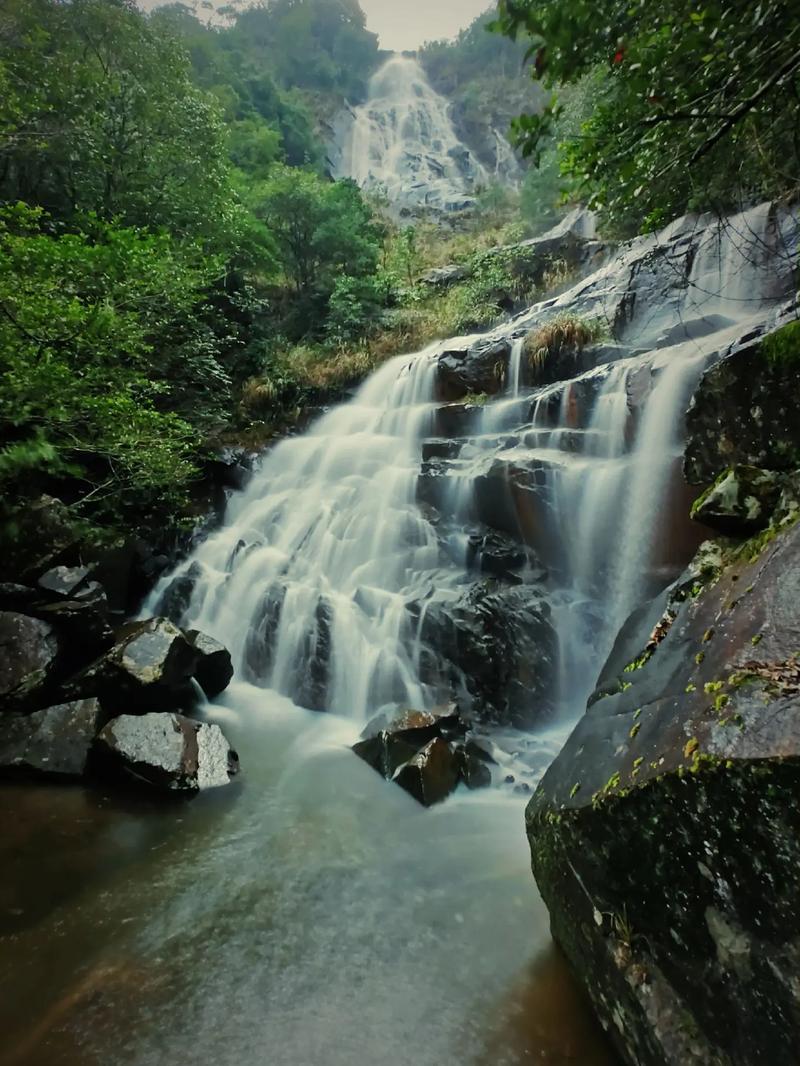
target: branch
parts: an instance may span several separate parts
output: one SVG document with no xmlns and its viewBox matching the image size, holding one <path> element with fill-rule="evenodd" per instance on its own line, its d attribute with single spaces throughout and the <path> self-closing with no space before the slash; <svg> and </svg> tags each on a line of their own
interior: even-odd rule
<svg viewBox="0 0 800 1066">
<path fill-rule="evenodd" d="M 746 116 L 771 89 L 800 66 L 800 50 L 798 50 L 765 82 L 760 86 L 758 90 L 735 109 L 713 135 L 695 149 L 690 158 L 689 163 L 690 167 L 706 154 L 740 121 Z"/>
</svg>

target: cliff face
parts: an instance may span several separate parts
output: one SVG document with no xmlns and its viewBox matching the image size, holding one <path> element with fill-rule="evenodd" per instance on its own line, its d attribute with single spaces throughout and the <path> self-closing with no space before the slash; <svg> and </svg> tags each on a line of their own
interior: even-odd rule
<svg viewBox="0 0 800 1066">
<path fill-rule="evenodd" d="M 797 430 L 792 401 L 800 385 L 800 341 L 793 304 L 766 337 L 745 342 L 704 373 L 688 410 L 684 468 L 688 482 L 713 484 L 695 505 L 693 516 L 717 530 L 678 582 L 631 618 L 620 636 L 588 710 L 544 779 L 526 811 L 534 874 L 551 913 L 552 930 L 585 985 L 606 1028 L 628 1063 L 649 1064 L 796 1062 L 795 1038 L 800 1026 L 800 916 L 797 909 L 797 873 L 800 856 L 800 557 Z"/>
</svg>

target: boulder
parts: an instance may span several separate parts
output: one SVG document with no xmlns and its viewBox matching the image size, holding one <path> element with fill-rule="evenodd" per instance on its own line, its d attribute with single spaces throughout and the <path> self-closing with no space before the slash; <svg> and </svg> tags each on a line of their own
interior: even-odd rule
<svg viewBox="0 0 800 1066">
<path fill-rule="evenodd" d="M 687 439 L 684 464 L 685 475 L 690 484 L 709 484 L 730 467 L 738 465 L 752 466 L 764 469 L 788 471 L 800 467 L 800 421 L 796 416 L 796 397 L 800 388 L 800 339 L 787 341 L 788 353 L 781 358 L 770 358 L 770 348 L 779 345 L 783 329 L 763 338 L 755 339 L 735 349 L 705 373 L 695 392 L 687 416 Z M 792 356 L 793 345 L 797 352 Z"/>
<path fill-rule="evenodd" d="M 468 726 L 460 718 L 455 708 L 448 708 L 440 713 L 407 710 L 396 716 L 380 715 L 369 723 L 362 734 L 362 738 L 353 748 L 354 752 L 385 778 L 392 780 L 399 768 L 412 758 L 430 741 L 439 738 L 449 740 L 465 736 Z"/>
<path fill-rule="evenodd" d="M 0 575 L 5 580 L 17 581 L 21 577 L 27 583 L 35 583 L 37 578 L 46 570 L 60 564 L 75 565 L 78 561 L 80 532 L 67 506 L 60 500 L 48 495 L 43 495 L 37 499 L 20 507 L 14 515 L 18 531 L 13 543 L 3 554 L 0 564 Z"/>
<path fill-rule="evenodd" d="M 45 572 L 38 580 L 37 587 L 48 596 L 63 599 L 74 598 L 89 582 L 91 572 L 89 568 L 82 566 L 69 567 L 65 566 L 57 566 Z"/>
<path fill-rule="evenodd" d="M 419 279 L 422 283 L 436 289 L 445 289 L 468 279 L 472 273 L 468 266 L 457 264 L 449 264 L 429 271 Z"/>
<path fill-rule="evenodd" d="M 187 641 L 199 653 L 194 676 L 208 698 L 213 699 L 226 689 L 233 677 L 234 673 L 230 652 L 220 642 L 197 630 L 190 630 L 185 633 Z"/>
<path fill-rule="evenodd" d="M 191 793 L 228 784 L 231 776 L 238 772 L 238 756 L 231 748 L 218 726 L 194 721 L 177 714 L 148 713 L 143 715 L 124 715 L 111 720 L 98 735 L 93 752 L 93 769 L 106 778 L 159 791 Z"/>
<path fill-rule="evenodd" d="M 130 623 L 119 630 L 116 642 L 109 652 L 85 671 L 76 681 L 78 690 L 99 693 L 109 706 L 140 711 L 172 709 L 183 704 L 191 696 L 191 683 L 200 657 L 198 651 L 178 627 L 164 617 Z"/>
<path fill-rule="evenodd" d="M 551 916 L 551 927 L 625 1061 L 638 1066 L 683 1066 L 688 1062 L 745 1066 L 757 1062 L 788 1066 L 796 1061 L 796 1035 L 800 1028 L 800 916 L 795 885 L 800 864 L 800 659 L 800 525 L 789 520 L 742 543 L 726 543 L 713 563 L 680 583 L 656 636 L 620 674 L 616 688 L 585 713 L 528 806 L 527 823 L 534 873 Z"/>
<path fill-rule="evenodd" d="M 553 684 L 556 674 L 558 651 L 557 637 L 550 619 L 550 609 L 541 591 L 533 585 L 507 586 L 489 579 L 474 584 L 455 601 L 435 598 L 414 608 L 421 611 L 420 639 L 423 646 L 421 668 L 425 682 L 461 693 L 471 708 L 471 713 L 479 720 L 527 728 L 548 718 L 553 708 Z"/>
<path fill-rule="evenodd" d="M 436 738 L 429 742 L 400 768 L 394 778 L 395 782 L 424 806 L 429 807 L 446 799 L 457 787 L 460 777 L 460 769 L 458 756 L 451 746 L 444 739 Z"/>
<path fill-rule="evenodd" d="M 52 625 L 33 617 L 13 611 L 2 611 L 0 615 L 0 710 L 24 705 L 35 697 L 53 677 L 59 652 L 59 644 L 56 632 Z"/>
<path fill-rule="evenodd" d="M 777 472 L 763 470 L 750 466 L 738 465 L 725 472 L 706 493 L 698 499 L 692 509 L 692 518 L 712 528 L 727 534 L 745 534 L 767 527 L 782 494 L 784 480 Z"/>
<path fill-rule="evenodd" d="M 26 715 L 12 715 L 5 719 L 0 734 L 0 774 L 7 776 L 18 776 L 58 778 L 80 778 L 84 775 L 94 739 L 101 717 L 100 704 L 95 698 L 55 706 Z"/>
<path fill-rule="evenodd" d="M 463 347 L 445 346 L 437 358 L 436 382 L 437 394 L 441 401 L 450 402 L 462 400 L 471 395 L 494 395 L 501 391 L 506 374 L 511 351 L 510 342 L 505 338 L 488 338 L 472 343 L 466 341 Z"/>
</svg>

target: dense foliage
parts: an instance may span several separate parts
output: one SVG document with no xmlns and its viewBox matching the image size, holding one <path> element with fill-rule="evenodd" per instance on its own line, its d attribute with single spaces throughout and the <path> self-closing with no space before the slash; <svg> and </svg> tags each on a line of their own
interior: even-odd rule
<svg viewBox="0 0 800 1066">
<path fill-rule="evenodd" d="M 737 202 L 796 192 L 800 186 L 800 144 L 797 138 L 797 116 L 800 99 L 800 18 L 796 4 L 783 0 L 764 0 L 756 5 L 739 0 L 669 0 L 665 3 L 569 0 L 499 0 L 498 28 L 512 38 L 529 37 L 534 78 L 556 94 L 540 114 L 523 116 L 516 124 L 517 139 L 526 153 L 536 157 L 559 116 L 558 87 L 575 82 L 599 67 L 604 76 L 597 84 L 594 106 L 579 135 L 565 143 L 563 157 L 566 171 L 578 179 L 582 195 L 620 228 L 655 226 L 688 208 L 729 207 Z"/>
</svg>

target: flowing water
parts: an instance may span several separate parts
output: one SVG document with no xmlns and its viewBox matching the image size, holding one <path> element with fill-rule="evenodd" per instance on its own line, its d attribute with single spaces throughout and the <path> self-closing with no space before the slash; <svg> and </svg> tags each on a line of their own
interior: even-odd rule
<svg viewBox="0 0 800 1066">
<path fill-rule="evenodd" d="M 472 203 L 474 193 L 490 179 L 487 171 L 457 136 L 449 112 L 449 102 L 432 88 L 420 63 L 409 56 L 393 55 L 371 78 L 367 100 L 363 105 L 343 113 L 338 120 L 335 142 L 331 150 L 334 176 L 353 178 L 363 188 L 382 192 L 395 209 L 429 208 L 440 210 L 460 209 Z M 497 174 L 511 172 L 508 156 L 514 156 L 504 138 L 497 137 Z"/>
<path fill-rule="evenodd" d="M 666 583 L 692 552 L 666 520 L 687 510 L 676 484 L 682 410 L 702 368 L 776 298 L 774 273 L 738 254 L 712 228 L 702 232 L 680 283 L 670 254 L 654 265 L 650 238 L 623 252 L 556 301 L 540 305 L 499 331 L 511 344 L 504 392 L 486 407 L 466 410 L 463 437 L 443 442 L 436 364 L 443 351 L 476 339 L 459 340 L 387 362 L 347 404 L 332 410 L 303 435 L 283 441 L 266 456 L 247 490 L 231 499 L 224 526 L 155 591 L 148 609 L 155 609 L 183 577 L 192 579 L 183 619 L 223 640 L 234 653 L 238 681 L 204 714 L 221 724 L 242 756 L 243 774 L 230 788 L 171 809 L 85 791 L 2 788 L 0 1014 L 2 1064 L 254 1066 L 513 1066 L 529 1062 L 609 1066 L 614 1060 L 548 937 L 547 920 L 530 875 L 519 781 L 534 785 L 582 709 L 622 621 L 650 590 Z M 479 576 L 466 548 L 468 529 L 487 520 L 480 486 L 499 472 L 512 489 L 520 535 L 544 566 L 529 565 L 517 578 L 547 598 L 558 637 L 555 714 L 534 731 L 498 730 L 495 788 L 458 795 L 427 811 L 350 753 L 365 720 L 385 706 L 430 707 L 450 696 L 445 670 L 422 671 L 422 661 L 444 653 L 421 638 L 427 604 L 467 588 Z M 610 317 L 624 304 L 637 270 L 652 292 L 618 330 L 626 343 L 599 351 L 598 364 L 568 379 L 532 389 L 522 336 L 567 305 Z M 430 447 L 445 443 L 438 512 L 418 502 Z M 766 219 L 754 213 L 743 221 L 767 240 Z"/>
</svg>

